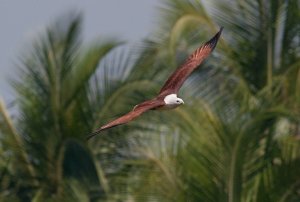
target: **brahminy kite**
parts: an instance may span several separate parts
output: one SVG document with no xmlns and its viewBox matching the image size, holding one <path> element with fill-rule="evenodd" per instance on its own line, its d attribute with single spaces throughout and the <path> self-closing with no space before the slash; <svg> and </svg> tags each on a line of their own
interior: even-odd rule
<svg viewBox="0 0 300 202">
<path fill-rule="evenodd" d="M 125 124 L 131 121 L 139 116 L 143 113 L 149 110 L 168 109 L 173 109 L 185 103 L 181 98 L 177 97 L 177 94 L 180 88 L 191 73 L 201 64 L 203 60 L 207 58 L 216 46 L 222 31 L 224 27 L 221 27 L 218 33 L 212 38 L 193 52 L 182 65 L 178 67 L 176 71 L 170 76 L 161 89 L 157 97 L 150 100 L 145 101 L 137 105 L 128 113 L 108 123 L 97 129 L 92 133 L 88 137 L 88 139 L 96 135 L 100 132 L 107 129 L 120 125 Z"/>
</svg>

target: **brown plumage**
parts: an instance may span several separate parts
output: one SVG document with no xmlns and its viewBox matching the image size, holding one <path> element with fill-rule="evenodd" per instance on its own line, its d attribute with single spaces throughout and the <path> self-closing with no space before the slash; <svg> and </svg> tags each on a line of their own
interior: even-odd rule
<svg viewBox="0 0 300 202">
<path fill-rule="evenodd" d="M 177 98 L 177 94 L 180 88 L 188 77 L 202 62 L 206 58 L 207 58 L 216 46 L 222 31 L 224 27 L 221 27 L 218 33 L 212 38 L 193 52 L 183 64 L 177 68 L 177 70 L 170 76 L 161 89 L 157 97 L 151 100 L 148 100 L 139 104 L 134 107 L 132 111 L 112 121 L 96 130 L 88 136 L 88 139 L 96 135 L 100 132 L 107 129 L 120 125 L 127 123 L 131 121 L 139 116 L 143 113 L 149 110 L 154 109 L 166 108 L 171 109 L 176 107 L 183 103 L 182 99 Z"/>
<path fill-rule="evenodd" d="M 169 77 L 160 91 L 159 94 L 163 94 L 165 95 L 173 93 L 177 94 L 180 88 L 188 77 L 202 62 L 205 58 L 206 59 L 216 46 L 219 38 L 223 29 L 223 27 L 221 27 L 219 31 L 216 35 L 203 45 L 194 51 L 182 65 L 178 67 L 176 71 Z"/>
</svg>

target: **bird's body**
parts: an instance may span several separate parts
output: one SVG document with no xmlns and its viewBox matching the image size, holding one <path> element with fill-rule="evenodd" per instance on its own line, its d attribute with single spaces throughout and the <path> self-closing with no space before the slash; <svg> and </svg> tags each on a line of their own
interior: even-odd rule
<svg viewBox="0 0 300 202">
<path fill-rule="evenodd" d="M 170 76 L 161 89 L 157 97 L 154 98 L 141 103 L 137 105 L 128 113 L 116 119 L 101 127 L 91 134 L 88 138 L 90 138 L 102 131 L 113 127 L 127 123 L 141 115 L 143 113 L 149 110 L 167 110 L 176 108 L 184 103 L 182 99 L 177 97 L 178 92 L 180 88 L 191 73 L 201 64 L 204 59 L 208 57 L 215 47 L 221 34 L 223 28 L 221 27 L 220 31 L 211 39 L 203 45 L 196 49 L 182 65 Z"/>
<path fill-rule="evenodd" d="M 170 94 L 166 96 L 165 96 L 163 100 L 164 100 L 165 105 L 162 106 L 157 108 L 157 110 L 168 110 L 173 109 L 185 103 L 184 102 L 181 98 L 179 98 L 178 99 L 177 94 Z"/>
</svg>

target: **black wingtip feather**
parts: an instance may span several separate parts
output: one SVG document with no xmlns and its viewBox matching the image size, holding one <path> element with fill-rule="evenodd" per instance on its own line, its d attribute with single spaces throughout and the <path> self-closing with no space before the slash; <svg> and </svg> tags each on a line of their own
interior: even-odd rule
<svg viewBox="0 0 300 202">
<path fill-rule="evenodd" d="M 216 46 L 218 41 L 223 29 L 223 27 L 220 27 L 220 30 L 216 33 L 214 37 L 213 37 L 207 42 L 206 42 L 205 46 L 208 46 L 212 48 L 213 50 Z"/>
<path fill-rule="evenodd" d="M 96 130 L 96 131 L 91 133 L 87 135 L 86 139 L 87 141 L 91 139 L 93 137 L 99 134 L 102 130 L 103 129 L 98 129 L 100 130 Z"/>
<path fill-rule="evenodd" d="M 89 134 L 86 138 L 87 141 L 91 139 L 91 138 L 95 136 L 100 132 L 96 132 Z"/>
</svg>

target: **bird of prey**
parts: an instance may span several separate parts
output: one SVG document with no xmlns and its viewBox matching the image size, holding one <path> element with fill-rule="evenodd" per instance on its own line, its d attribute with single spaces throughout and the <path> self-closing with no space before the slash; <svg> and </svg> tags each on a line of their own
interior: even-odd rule
<svg viewBox="0 0 300 202">
<path fill-rule="evenodd" d="M 141 115 L 143 113 L 149 110 L 173 109 L 185 103 L 181 98 L 177 97 L 177 94 L 180 88 L 191 73 L 201 64 L 203 60 L 207 58 L 216 46 L 219 38 L 224 27 L 221 27 L 219 31 L 208 41 L 193 52 L 182 65 L 177 68 L 174 73 L 170 76 L 161 89 L 157 97 L 150 100 L 145 101 L 135 106 L 131 111 L 124 115 L 108 123 L 97 129 L 87 137 L 88 139 L 96 135 L 100 132 L 107 129 L 120 125 L 125 124 Z"/>
</svg>

